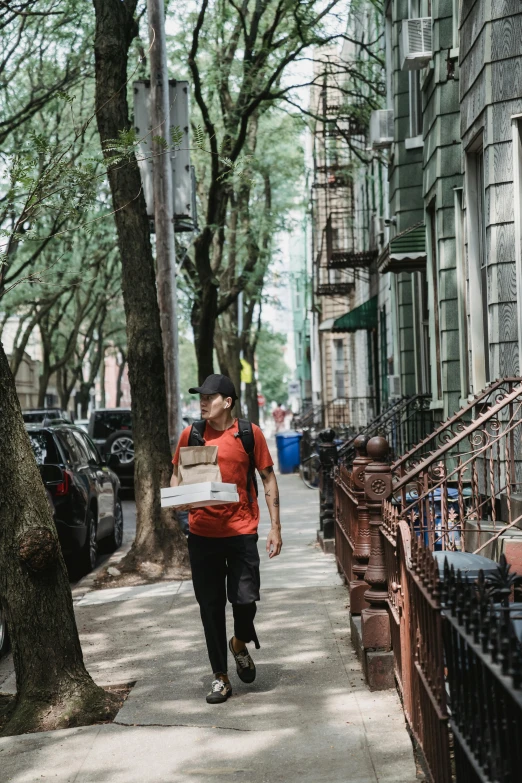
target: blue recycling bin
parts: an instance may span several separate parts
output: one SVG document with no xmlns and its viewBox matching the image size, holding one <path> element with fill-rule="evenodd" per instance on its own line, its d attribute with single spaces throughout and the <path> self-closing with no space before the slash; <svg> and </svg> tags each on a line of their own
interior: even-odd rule
<svg viewBox="0 0 522 783">
<path fill-rule="evenodd" d="M 298 470 L 300 462 L 300 441 L 302 437 L 302 433 L 291 431 L 285 431 L 276 434 L 276 443 L 278 456 L 279 472 L 283 474 L 289 474 Z"/>
</svg>

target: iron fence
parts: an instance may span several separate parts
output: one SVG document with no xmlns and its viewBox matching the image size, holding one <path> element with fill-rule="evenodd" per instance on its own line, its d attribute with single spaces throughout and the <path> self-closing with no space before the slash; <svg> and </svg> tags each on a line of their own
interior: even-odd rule
<svg viewBox="0 0 522 783">
<path fill-rule="evenodd" d="M 335 488 L 335 551 L 338 569 L 348 584 L 354 577 L 353 569 L 354 561 L 354 551 L 357 538 L 358 508 L 359 499 L 353 485 L 351 473 L 345 467 L 341 467 L 336 475 Z"/>
<path fill-rule="evenodd" d="M 522 604 L 508 603 L 514 581 L 504 560 L 487 590 L 484 579 L 470 585 L 446 567 L 445 579 L 440 581 L 435 549 L 481 550 L 522 520 L 522 495 L 517 492 L 522 483 L 522 380 L 506 379 L 495 384 L 409 452 L 410 457 L 386 466 L 382 461 L 377 472 L 368 457 L 365 464 L 360 447 L 368 438 L 357 440 L 358 451 L 352 469 L 342 464 L 336 472 L 336 537 L 338 566 L 348 580 L 365 577 L 358 555 L 364 523 L 364 503 L 371 505 L 381 495 L 382 555 L 372 548 L 371 567 L 385 573 L 385 584 L 396 680 L 410 729 L 421 751 L 427 779 L 431 783 L 514 783 L 522 778 Z M 372 455 L 386 453 L 380 438 L 367 445 Z M 425 450 L 436 442 L 438 448 Z"/>
<path fill-rule="evenodd" d="M 522 776 L 522 646 L 518 629 L 522 620 L 522 604 L 511 604 L 508 597 L 514 580 L 505 561 L 501 560 L 497 580 L 488 586 L 482 575 L 477 584 L 471 584 L 446 566 L 441 598 L 443 607 L 444 644 L 450 711 L 450 725 L 454 741 L 455 773 L 457 783 L 518 783 Z M 500 603 L 494 603 L 493 592 L 508 592 Z"/>
<path fill-rule="evenodd" d="M 355 457 L 354 443 L 357 436 L 362 435 L 373 437 L 378 435 L 386 438 L 390 447 L 390 460 L 394 459 L 405 451 L 411 448 L 413 444 L 424 438 L 433 427 L 433 416 L 430 407 L 430 397 L 426 395 L 416 395 L 411 397 L 402 397 L 391 404 L 379 415 L 370 420 L 344 443 L 339 450 L 340 459 L 345 464 L 350 465 Z"/>
<path fill-rule="evenodd" d="M 423 538 L 429 549 L 455 549 L 478 552 L 492 546 L 499 536 L 522 521 L 520 507 L 513 502 L 517 497 L 517 490 L 522 484 L 522 383 L 515 384 L 510 381 L 482 399 L 480 415 L 471 421 L 467 420 L 468 407 L 461 412 L 462 416 L 454 416 L 443 432 L 443 445 L 409 467 L 405 461 L 392 466 L 394 500 L 400 510 L 400 516 L 408 521 L 412 530 Z"/>
<path fill-rule="evenodd" d="M 385 563 L 388 582 L 388 603 L 395 675 L 406 718 L 413 736 L 422 752 L 426 775 L 432 783 L 451 783 L 450 743 L 444 674 L 444 663 L 437 565 L 431 553 L 412 532 L 408 524 L 399 518 L 397 511 L 390 505 L 383 528 Z"/>
</svg>

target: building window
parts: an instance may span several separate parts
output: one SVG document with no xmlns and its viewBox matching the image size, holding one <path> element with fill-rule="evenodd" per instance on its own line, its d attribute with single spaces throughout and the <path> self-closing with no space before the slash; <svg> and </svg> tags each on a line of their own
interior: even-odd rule
<svg viewBox="0 0 522 783">
<path fill-rule="evenodd" d="M 344 351 L 344 341 L 341 339 L 335 339 L 333 342 L 333 368 L 334 390 L 334 395 L 337 399 L 345 397 L 345 374 Z"/>
<path fill-rule="evenodd" d="M 299 311 L 301 308 L 301 293 L 299 289 L 299 287 L 300 283 L 298 279 L 296 282 L 295 299 L 295 309 Z"/>
<path fill-rule="evenodd" d="M 455 224 L 456 261 L 457 273 L 457 293 L 459 341 L 459 354 L 461 397 L 464 401 L 468 396 L 470 390 L 469 377 L 468 319 L 468 310 L 466 288 L 466 269 L 464 248 L 463 195 L 462 187 L 454 190 Z"/>
<path fill-rule="evenodd" d="M 488 292 L 488 275 L 487 262 L 486 239 L 485 196 L 484 165 L 484 151 L 482 149 L 476 153 L 475 174 L 476 178 L 477 198 L 476 202 L 477 212 L 477 226 L 478 256 L 477 261 L 480 271 L 480 288 L 482 315 L 484 350 L 485 376 L 486 384 L 490 379 L 489 344 Z"/>
<path fill-rule="evenodd" d="M 420 71 L 416 70 L 409 73 L 409 98 L 410 120 L 410 137 L 414 138 L 422 136 L 423 130 L 422 103 L 422 95 L 420 83 Z"/>
<path fill-rule="evenodd" d="M 433 334 L 434 338 L 433 353 L 430 357 L 435 372 L 432 371 L 431 385 L 434 393 L 436 392 L 438 401 L 442 398 L 442 382 L 440 336 L 439 298 L 438 289 L 438 249 L 436 225 L 436 212 L 435 207 L 433 203 L 427 211 L 429 236 L 428 241 L 430 260 L 431 301 L 433 302 Z M 426 320 L 428 312 L 428 287 L 424 285 L 423 298 L 423 324 Z M 429 340 L 428 331 L 424 325 L 424 335 L 423 340 L 425 346 Z M 429 347 L 425 347 L 426 352 L 430 355 Z"/>
<path fill-rule="evenodd" d="M 417 272 L 413 274 L 414 312 L 414 327 L 416 374 L 416 386 L 418 394 L 430 394 L 432 386 L 431 371 L 431 353 L 428 282 L 426 272 Z"/>
<path fill-rule="evenodd" d="M 302 361 L 302 333 L 297 331 L 296 359 L 296 360 L 299 365 Z"/>
<path fill-rule="evenodd" d="M 522 302 L 522 118 L 516 117 L 512 119 L 513 141 L 513 168 L 514 190 L 514 216 L 515 238 L 515 256 L 517 291 L 517 298 L 519 303 Z M 522 317 L 519 306 L 517 309 L 518 315 L 518 344 L 519 354 L 517 374 L 520 374 L 522 365 Z"/>
<path fill-rule="evenodd" d="M 469 270 L 468 282 L 470 295 L 468 300 L 473 393 L 479 393 L 490 380 L 489 336 L 488 279 L 486 235 L 484 157 L 484 152 L 481 139 L 467 153 L 466 166 L 466 205 Z"/>
<path fill-rule="evenodd" d="M 453 6 L 452 10 L 453 34 L 453 48 L 458 50 L 459 46 L 459 35 L 460 13 L 460 0 L 452 0 Z"/>
</svg>

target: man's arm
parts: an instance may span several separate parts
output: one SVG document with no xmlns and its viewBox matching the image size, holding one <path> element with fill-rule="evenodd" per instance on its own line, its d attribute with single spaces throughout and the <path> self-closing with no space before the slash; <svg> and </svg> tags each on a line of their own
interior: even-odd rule
<svg viewBox="0 0 522 783">
<path fill-rule="evenodd" d="M 266 548 L 270 558 L 277 556 L 281 552 L 282 544 L 281 531 L 279 494 L 277 482 L 273 467 L 269 467 L 259 471 L 261 476 L 264 488 L 266 501 L 271 521 L 271 528 L 267 539 Z"/>
</svg>

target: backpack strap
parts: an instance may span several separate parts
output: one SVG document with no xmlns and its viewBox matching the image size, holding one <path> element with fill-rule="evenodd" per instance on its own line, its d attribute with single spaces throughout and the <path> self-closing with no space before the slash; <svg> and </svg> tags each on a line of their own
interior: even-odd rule
<svg viewBox="0 0 522 783">
<path fill-rule="evenodd" d="M 204 436 L 206 425 L 206 420 L 201 420 L 193 423 L 189 436 L 188 446 L 205 446 L 205 441 Z"/>
<path fill-rule="evenodd" d="M 256 497 L 258 497 L 258 484 L 256 474 L 255 456 L 254 455 L 255 441 L 252 424 L 247 419 L 238 419 L 238 432 L 234 435 L 241 440 L 243 447 L 249 458 L 249 467 L 247 477 L 247 489 L 249 502 L 253 503 L 254 499 L 250 489 L 253 484 Z"/>
</svg>

